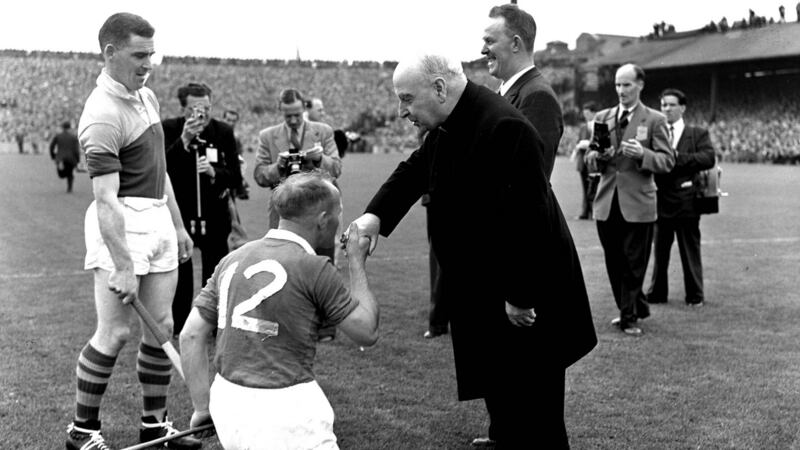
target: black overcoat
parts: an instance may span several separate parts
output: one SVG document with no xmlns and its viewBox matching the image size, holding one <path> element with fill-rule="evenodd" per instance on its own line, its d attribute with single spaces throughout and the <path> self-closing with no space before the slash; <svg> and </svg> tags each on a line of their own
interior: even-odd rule
<svg viewBox="0 0 800 450">
<path fill-rule="evenodd" d="M 388 237 L 413 204 L 426 192 L 431 197 L 428 207 L 431 244 L 440 260 L 442 285 L 451 315 L 451 328 L 460 401 L 479 398 L 507 386 L 524 386 L 531 372 L 544 365 L 569 366 L 592 350 L 597 341 L 579 259 L 567 225 L 548 182 L 542 155 L 542 140 L 527 119 L 503 98 L 485 88 L 469 82 L 451 114 L 441 126 L 429 133 L 421 147 L 400 164 L 379 190 L 365 210 L 381 218 L 381 234 Z M 531 328 L 517 328 L 510 324 L 505 311 L 505 300 L 518 307 L 536 309 L 536 322 Z"/>
</svg>

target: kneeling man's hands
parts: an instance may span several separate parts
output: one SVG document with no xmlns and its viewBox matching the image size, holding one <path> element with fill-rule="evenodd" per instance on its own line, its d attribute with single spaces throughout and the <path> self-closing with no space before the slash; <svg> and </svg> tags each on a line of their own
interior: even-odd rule
<svg viewBox="0 0 800 450">
<path fill-rule="evenodd" d="M 348 237 L 351 229 L 355 229 L 357 231 L 359 238 L 365 237 L 370 239 L 368 255 L 372 255 L 377 245 L 380 228 L 380 218 L 374 214 L 366 213 L 352 222 L 341 236 L 340 240 L 343 250 L 347 250 Z"/>
</svg>

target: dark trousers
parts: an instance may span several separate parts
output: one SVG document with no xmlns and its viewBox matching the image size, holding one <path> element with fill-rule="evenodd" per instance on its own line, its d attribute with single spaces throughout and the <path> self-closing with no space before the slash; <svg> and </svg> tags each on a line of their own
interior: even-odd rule
<svg viewBox="0 0 800 450">
<path fill-rule="evenodd" d="M 668 269 L 672 244 L 675 237 L 677 238 L 683 273 L 686 303 L 699 303 L 704 300 L 703 281 L 701 255 L 699 217 L 691 218 L 659 219 L 656 223 L 654 238 L 654 266 L 648 298 L 657 301 L 668 301 Z"/>
<path fill-rule="evenodd" d="M 449 316 L 446 310 L 446 305 L 443 299 L 443 293 L 441 279 L 441 269 L 437 258 L 432 246 L 430 244 L 430 227 L 427 227 L 428 231 L 429 251 L 430 292 L 430 303 L 428 331 L 434 334 L 443 334 L 448 332 Z M 430 214 L 428 208 L 426 208 L 426 219 L 428 224 L 430 220 Z"/>
<path fill-rule="evenodd" d="M 516 385 L 501 389 L 499 393 L 490 395 L 484 399 L 490 419 L 489 437 L 497 442 L 495 449 L 569 449 L 569 444 L 564 419 L 564 400 L 565 374 L 564 369 L 555 369 L 543 368 L 532 371 L 531 377 L 525 385 Z"/>
<path fill-rule="evenodd" d="M 584 218 L 592 218 L 592 207 L 599 179 L 599 176 L 591 176 L 587 168 L 579 172 L 581 180 L 583 197 L 582 198 L 582 206 L 580 216 Z"/>
<path fill-rule="evenodd" d="M 435 334 L 443 334 L 448 332 L 449 317 L 446 310 L 446 306 L 443 300 L 442 293 L 442 286 L 440 274 L 441 269 L 432 246 L 429 250 L 430 290 L 430 298 L 429 321 L 428 330 Z"/>
<path fill-rule="evenodd" d="M 617 197 L 615 192 L 612 202 L 611 210 L 607 220 L 596 222 L 599 237 L 604 253 L 606 267 L 615 301 L 620 311 L 621 327 L 625 327 L 635 322 L 640 318 L 649 317 L 649 307 L 645 301 L 643 286 L 653 235 L 653 223 L 636 223 L 626 222 L 622 216 Z"/>
<path fill-rule="evenodd" d="M 178 280 L 174 299 L 172 305 L 172 311 L 174 323 L 174 335 L 179 334 L 183 327 L 191 310 L 194 297 L 194 272 L 192 258 L 178 266 Z M 201 285 L 204 285 L 213 274 L 215 268 L 221 259 L 228 253 L 227 234 L 213 239 L 206 238 L 202 241 L 200 249 L 201 254 L 202 274 Z"/>
</svg>

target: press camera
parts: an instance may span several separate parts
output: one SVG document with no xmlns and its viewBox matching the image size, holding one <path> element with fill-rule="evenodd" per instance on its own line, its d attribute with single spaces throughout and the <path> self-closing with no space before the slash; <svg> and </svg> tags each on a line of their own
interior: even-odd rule
<svg viewBox="0 0 800 450">
<path fill-rule="evenodd" d="M 588 148 L 602 154 L 611 147 L 610 133 L 607 123 L 595 122 L 594 125 L 593 137 Z"/>
</svg>

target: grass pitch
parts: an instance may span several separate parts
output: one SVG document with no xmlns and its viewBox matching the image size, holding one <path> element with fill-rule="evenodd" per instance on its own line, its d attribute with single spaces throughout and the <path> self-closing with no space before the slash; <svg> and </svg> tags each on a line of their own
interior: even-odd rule
<svg viewBox="0 0 800 450">
<path fill-rule="evenodd" d="M 800 448 L 800 295 L 796 286 L 800 256 L 800 169 L 794 166 L 724 165 L 723 187 L 732 195 L 721 200 L 721 213 L 701 219 L 707 306 L 697 310 L 684 306 L 678 250 L 673 250 L 669 304 L 652 306 L 652 317 L 643 322 L 644 336 L 638 339 L 622 335 L 608 324 L 616 314 L 593 221 L 569 221 L 581 257 L 599 337 L 599 347 L 567 371 L 566 420 L 573 449 Z M 79 173 L 74 194 L 67 195 L 52 163 L 46 156 L 0 154 L 0 218 L 0 410 L 0 449 L 63 448 L 66 426 L 73 414 L 75 360 L 95 327 L 90 274 L 83 271 L 83 215 L 92 198 L 88 176 Z M 368 265 L 371 285 L 382 307 L 381 339 L 375 347 L 362 351 L 344 336 L 319 347 L 316 374 L 336 413 L 336 432 L 342 449 L 402 448 L 407 449 L 469 448 L 470 439 L 486 433 L 487 420 L 482 401 L 457 402 L 450 338 L 422 340 L 426 328 L 429 292 L 424 209 L 417 204 L 389 239 L 382 239 Z M 102 406 L 102 418 L 105 437 L 121 447 L 136 443 L 140 404 L 139 388 L 135 378 L 135 346 L 130 344 L 122 351 Z M 351 154 L 343 160 L 344 223 L 356 217 L 402 156 Z M 579 180 L 571 162 L 559 157 L 553 177 L 554 189 L 567 218 L 579 210 Z M 240 202 L 240 213 L 252 239 L 266 233 L 266 194 L 250 178 L 251 200 Z M 466 245 L 514 245 L 499 224 L 481 216 L 481 205 L 475 205 L 474 242 Z M 178 428 L 186 428 L 191 411 L 187 390 L 175 375 L 168 406 Z M 205 448 L 221 448 L 211 438 Z"/>
</svg>

